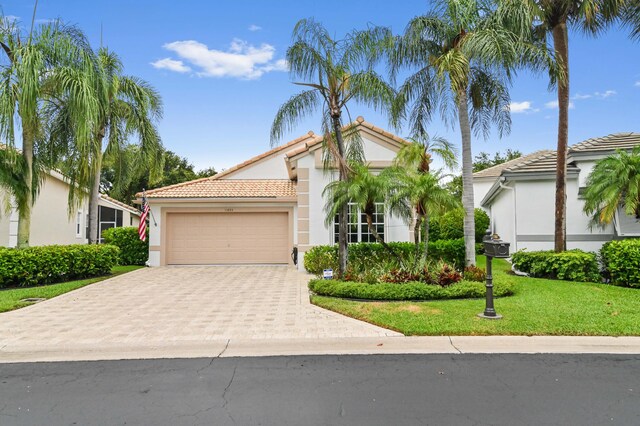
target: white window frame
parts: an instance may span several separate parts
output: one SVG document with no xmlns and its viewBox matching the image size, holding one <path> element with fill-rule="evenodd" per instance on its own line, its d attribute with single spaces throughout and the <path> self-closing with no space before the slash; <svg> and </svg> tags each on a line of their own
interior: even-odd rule
<svg viewBox="0 0 640 426">
<path fill-rule="evenodd" d="M 356 221 L 350 221 L 354 213 L 352 211 L 355 207 L 355 203 L 349 203 L 349 227 L 356 224 L 356 233 L 349 232 L 350 229 L 347 230 L 347 238 L 350 243 L 372 242 L 373 243 L 378 242 L 370 232 L 366 220 L 362 217 L 365 215 L 358 210 Z M 388 240 L 387 231 L 387 219 L 384 207 L 384 203 L 378 202 L 376 205 L 376 214 L 380 214 L 378 209 L 382 209 L 382 222 L 376 222 L 374 217 L 373 226 L 379 225 L 383 225 L 383 231 L 381 235 L 384 241 Z M 338 243 L 337 234 L 337 218 L 334 220 L 332 230 L 331 228 L 334 243 Z M 350 235 L 356 235 L 356 241 L 350 241 Z M 363 235 L 367 235 L 370 241 L 363 241 Z M 363 233 L 363 227 L 367 229 Z"/>
</svg>

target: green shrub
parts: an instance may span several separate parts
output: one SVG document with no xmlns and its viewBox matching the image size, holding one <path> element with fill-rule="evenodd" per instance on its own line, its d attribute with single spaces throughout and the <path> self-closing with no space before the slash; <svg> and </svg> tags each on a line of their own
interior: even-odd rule
<svg viewBox="0 0 640 426">
<path fill-rule="evenodd" d="M 0 287 L 13 286 L 27 286 L 53 283 L 109 274 L 112 268 L 117 264 L 119 251 L 117 247 L 110 245 L 71 245 L 59 246 L 54 245 L 48 246 L 33 247 L 22 249 L 0 249 Z"/>
<path fill-rule="evenodd" d="M 106 244 L 110 244 L 116 246 L 120 249 L 120 256 L 119 261 L 120 265 L 144 265 L 148 259 L 149 246 L 148 241 L 148 228 L 146 242 L 141 241 L 138 234 L 138 229 L 135 227 L 119 227 L 117 228 L 111 228 L 103 231 L 102 236 Z"/>
<path fill-rule="evenodd" d="M 468 266 L 464 268 L 463 275 L 463 279 L 467 281 L 485 282 L 486 278 L 486 274 L 485 270 L 480 268 L 476 266 Z"/>
<path fill-rule="evenodd" d="M 388 269 L 400 267 L 397 257 L 406 260 L 414 258 L 416 251 L 415 244 L 403 242 L 390 242 L 388 244 L 396 255 L 391 254 L 380 243 L 359 243 L 349 244 L 348 257 L 349 268 L 358 271 L 388 265 Z M 324 269 L 330 269 L 337 270 L 338 264 L 338 250 L 337 245 L 330 246 L 322 245 L 313 247 L 304 254 L 304 265 L 306 270 L 313 274 L 320 275 Z M 442 260 L 459 268 L 463 267 L 465 263 L 465 248 L 463 239 L 456 240 L 442 240 L 429 242 L 429 258 L 436 260 Z M 421 243 L 418 250 L 422 253 L 424 245 Z"/>
<path fill-rule="evenodd" d="M 380 300 L 433 300 L 444 299 L 477 298 L 485 297 L 485 287 L 483 283 L 463 281 L 444 287 L 416 282 L 411 282 L 403 284 L 386 283 L 372 284 L 331 280 L 314 279 L 309 282 L 309 289 L 317 295 L 335 297 L 359 299 Z M 500 280 L 494 283 L 494 296 L 501 297 L 512 295 L 514 291 L 514 286 L 512 282 L 505 280 Z"/>
<path fill-rule="evenodd" d="M 613 284 L 625 285 L 626 286 L 640 288 L 640 239 L 624 239 L 626 240 L 613 241 L 605 243 L 601 249 L 600 255 L 605 274 Z"/>
<path fill-rule="evenodd" d="M 464 209 L 459 208 L 448 212 L 436 219 L 435 218 L 430 221 L 430 240 L 449 240 L 463 238 L 464 236 L 463 224 L 464 220 Z M 486 212 L 479 208 L 475 208 L 475 236 L 476 242 L 481 242 L 490 224 L 490 219 Z"/>
<path fill-rule="evenodd" d="M 570 250 L 563 252 L 557 253 L 553 251 L 535 251 L 531 252 L 523 251 L 518 251 L 512 255 L 512 261 L 514 266 L 519 270 L 527 273 L 533 277 L 556 279 L 574 281 L 578 281 L 597 282 L 601 281 L 601 277 L 596 256 L 594 253 L 586 252 L 579 250 Z"/>
</svg>

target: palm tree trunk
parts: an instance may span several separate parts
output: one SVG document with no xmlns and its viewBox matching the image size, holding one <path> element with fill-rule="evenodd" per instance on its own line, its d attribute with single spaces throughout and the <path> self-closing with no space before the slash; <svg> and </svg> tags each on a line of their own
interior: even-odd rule
<svg viewBox="0 0 640 426">
<path fill-rule="evenodd" d="M 25 193 L 24 195 L 25 199 L 22 203 L 18 203 L 19 211 L 19 217 L 17 237 L 17 248 L 24 248 L 29 247 L 30 239 L 30 233 L 31 217 L 33 202 L 33 165 L 34 135 L 26 125 L 23 129 L 22 155 L 24 160 L 24 169 L 23 181 Z"/>
<path fill-rule="evenodd" d="M 338 215 L 338 276 L 342 277 L 347 270 L 348 252 L 347 225 L 348 225 L 348 205 L 343 206 Z M 345 181 L 348 179 L 346 172 L 340 163 L 344 160 L 345 151 L 343 138 L 342 138 L 340 118 L 339 116 L 332 117 L 334 130 L 336 137 L 338 152 L 341 157 L 338 165 L 339 171 L 339 181 Z"/>
<path fill-rule="evenodd" d="M 424 247 L 423 256 L 425 261 L 426 261 L 428 257 L 429 229 L 429 218 L 427 214 L 425 214 L 424 219 Z"/>
<path fill-rule="evenodd" d="M 100 149 L 96 154 L 94 160 L 95 161 L 93 173 L 94 173 L 93 181 L 91 187 L 89 202 L 89 244 L 96 244 L 99 242 L 98 229 L 99 222 L 98 224 L 99 217 L 98 213 L 99 207 L 99 193 L 101 173 L 102 157 L 102 150 Z"/>
<path fill-rule="evenodd" d="M 566 250 L 566 164 L 568 141 L 568 125 L 569 89 L 568 34 L 566 22 L 562 22 L 554 27 L 552 32 L 554 48 L 559 59 L 562 63 L 564 74 L 564 79 L 559 79 L 557 95 L 558 97 L 558 129 L 557 152 L 556 177 L 555 218 L 554 240 L 555 240 L 554 248 L 557 253 Z"/>
<path fill-rule="evenodd" d="M 474 207 L 473 184 L 473 172 L 471 142 L 471 132 L 469 120 L 467 95 L 465 90 L 458 91 L 458 113 L 460 128 L 462 139 L 462 173 L 463 187 L 462 202 L 465 213 L 464 220 L 464 233 L 466 262 L 466 266 L 475 265 L 476 261 L 475 256 L 475 230 Z"/>
</svg>

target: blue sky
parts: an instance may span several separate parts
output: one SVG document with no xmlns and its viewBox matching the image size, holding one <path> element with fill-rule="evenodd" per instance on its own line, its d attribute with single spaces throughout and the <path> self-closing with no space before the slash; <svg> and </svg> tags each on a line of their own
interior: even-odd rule
<svg viewBox="0 0 640 426">
<path fill-rule="evenodd" d="M 279 106 L 300 89 L 291 82 L 282 61 L 291 39 L 291 29 L 300 18 L 312 17 L 321 22 L 338 38 L 354 28 L 363 28 L 371 24 L 388 26 L 397 33 L 403 30 L 409 19 L 428 10 L 429 1 L 347 0 L 337 1 L 281 0 L 268 2 L 255 0 L 214 1 L 116 0 L 40 0 L 36 17 L 40 21 L 56 18 L 81 26 L 95 46 L 99 46 L 102 25 L 103 43 L 123 58 L 126 73 L 145 79 L 158 89 L 164 99 L 165 115 L 158 127 L 166 147 L 187 158 L 199 169 L 212 166 L 221 170 L 269 149 L 269 132 L 272 120 Z M 624 31 L 610 30 L 597 39 L 586 37 L 574 31 L 570 34 L 572 108 L 570 112 L 570 143 L 615 132 L 640 131 L 640 42 L 630 40 Z M 501 139 L 494 133 L 488 140 L 474 139 L 474 152 L 518 149 L 525 152 L 556 147 L 557 110 L 553 104 L 556 94 L 548 91 L 546 77 L 520 73 L 510 90 L 513 106 L 511 134 Z M 17 17 L 24 23 L 30 23 L 34 0 L 6 0 L 1 3 L 4 14 Z M 388 127 L 386 116 L 353 104 L 351 111 L 382 127 Z M 459 133 L 435 120 L 430 133 L 446 137 L 459 145 Z M 310 130 L 319 131 L 319 117 L 305 121 L 282 141 L 287 141 Z"/>
</svg>

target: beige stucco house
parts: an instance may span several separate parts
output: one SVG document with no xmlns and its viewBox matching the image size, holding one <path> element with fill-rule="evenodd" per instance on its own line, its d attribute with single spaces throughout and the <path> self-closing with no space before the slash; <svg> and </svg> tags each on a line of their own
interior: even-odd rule
<svg viewBox="0 0 640 426">
<path fill-rule="evenodd" d="M 510 242 L 512 251 L 522 250 L 548 250 L 554 247 L 556 151 L 542 150 L 481 171 L 474 174 L 474 194 L 476 206 L 485 209 L 490 216 L 492 231 L 499 234 L 503 240 Z M 629 150 L 640 144 L 640 133 L 617 133 L 584 141 L 569 147 L 567 160 L 566 218 L 567 249 L 577 248 L 587 251 L 597 251 L 604 243 L 613 239 L 632 237 L 640 237 L 640 223 L 636 218 L 626 215 L 622 209 L 618 211 L 612 224 L 604 226 L 591 226 L 590 219 L 583 211 L 584 205 L 583 193 L 587 179 L 597 161 L 614 153 L 616 149 Z"/>
<path fill-rule="evenodd" d="M 332 244 L 336 241 L 336 224 L 326 225 L 322 192 L 328 183 L 337 178 L 337 172 L 323 170 L 322 151 L 322 137 L 311 132 L 305 135 L 232 167 L 214 176 L 147 191 L 146 195 L 151 208 L 149 262 L 150 266 L 205 264 L 293 264 L 296 250 L 298 255 L 298 265 L 302 265 L 304 253 L 313 245 Z M 396 154 L 406 141 L 358 117 L 354 124 L 361 135 L 366 160 L 375 172 L 390 165 Z M 377 229 L 387 241 L 409 241 L 412 235 L 409 228 L 401 219 L 388 215 L 380 204 L 380 212 L 375 216 Z M 354 210 L 348 236 L 351 242 L 374 241 L 361 215 Z"/>
<path fill-rule="evenodd" d="M 88 200 L 86 199 L 73 211 L 68 211 L 68 196 L 70 187 L 67 179 L 59 172 L 52 170 L 46 174 L 32 210 L 30 241 L 30 245 L 34 246 L 58 244 L 62 245 L 87 243 L 88 229 Z M 105 229 L 116 226 L 138 226 L 140 213 L 134 208 L 102 194 L 99 202 L 100 224 L 100 232 Z M 12 207 L 10 198 L 0 190 L 0 201 L 2 205 L 0 211 L 0 246 L 13 247 L 17 246 L 18 213 L 16 209 Z"/>
</svg>

